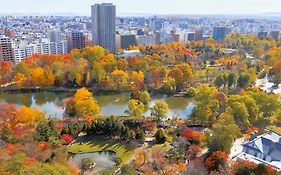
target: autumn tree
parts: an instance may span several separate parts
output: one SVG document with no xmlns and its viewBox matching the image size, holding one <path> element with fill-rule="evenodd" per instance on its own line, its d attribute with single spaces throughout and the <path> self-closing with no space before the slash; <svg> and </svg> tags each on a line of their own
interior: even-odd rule
<svg viewBox="0 0 281 175">
<path fill-rule="evenodd" d="M 18 73 L 14 76 L 13 80 L 16 84 L 18 87 L 23 87 L 24 83 L 26 79 L 25 75 L 20 73 Z"/>
<path fill-rule="evenodd" d="M 28 125 L 34 126 L 35 124 L 44 120 L 45 118 L 45 117 L 44 113 L 39 110 L 30 108 L 28 107 L 22 106 L 21 108 L 20 106 L 18 118 L 18 122 L 23 124 Z"/>
<path fill-rule="evenodd" d="M 165 79 L 163 83 L 162 88 L 165 93 L 171 94 L 176 92 L 176 83 L 175 79 L 168 77 L 170 78 Z"/>
<path fill-rule="evenodd" d="M 138 116 L 142 114 L 144 112 L 145 108 L 143 103 L 137 100 L 131 99 L 129 102 L 128 106 L 128 110 L 124 112 L 127 113 L 132 116 Z"/>
<path fill-rule="evenodd" d="M 98 116 L 100 113 L 100 108 L 98 104 L 94 99 L 91 93 L 85 88 L 78 89 L 74 96 L 74 107 L 77 114 L 79 116 L 89 115 L 95 117 L 93 116 Z"/>
<path fill-rule="evenodd" d="M 156 101 L 154 106 L 152 107 L 151 111 L 151 115 L 155 117 L 156 117 L 156 119 L 158 122 L 162 120 L 167 118 L 168 117 L 167 115 L 169 108 L 168 109 L 168 104 L 166 102 L 162 101 Z"/>
<path fill-rule="evenodd" d="M 218 169 L 222 166 L 225 166 L 227 162 L 228 154 L 226 152 L 222 151 L 215 151 L 217 152 L 213 152 L 205 161 L 205 164 L 208 170 L 211 171 L 220 170 Z"/>
<path fill-rule="evenodd" d="M 237 138 L 240 133 L 240 130 L 238 126 L 236 125 L 233 117 L 229 111 L 227 111 L 219 116 L 217 122 L 216 122 L 212 125 L 212 129 L 213 133 L 207 137 L 207 143 L 209 148 L 209 152 L 211 153 L 215 151 L 223 151 L 230 152 L 230 150 L 232 146 L 233 141 Z"/>
<path fill-rule="evenodd" d="M 124 88 L 128 87 L 128 80 L 129 78 L 128 73 L 125 72 L 121 70 L 117 70 L 113 71 L 111 75 L 112 77 L 112 86 L 119 89 L 120 88 Z"/>
</svg>

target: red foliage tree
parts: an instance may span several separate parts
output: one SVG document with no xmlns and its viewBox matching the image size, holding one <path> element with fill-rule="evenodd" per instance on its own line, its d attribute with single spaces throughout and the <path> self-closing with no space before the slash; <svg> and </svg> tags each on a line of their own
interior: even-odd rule
<svg viewBox="0 0 281 175">
<path fill-rule="evenodd" d="M 200 144 L 202 140 L 203 136 L 201 132 L 193 130 L 189 128 L 188 128 L 184 129 L 184 130 L 182 134 L 182 137 L 186 138 L 191 144 Z"/>
<path fill-rule="evenodd" d="M 72 136 L 71 136 L 68 134 L 62 134 L 61 136 L 60 134 L 60 139 L 64 140 L 67 145 L 71 143 L 73 140 Z"/>
<path fill-rule="evenodd" d="M 226 165 L 227 160 L 228 156 L 228 154 L 226 152 L 222 151 L 215 151 L 217 152 L 213 152 L 205 161 L 205 165 L 208 170 L 211 171 L 219 170 L 220 166 L 222 166 Z"/>
</svg>

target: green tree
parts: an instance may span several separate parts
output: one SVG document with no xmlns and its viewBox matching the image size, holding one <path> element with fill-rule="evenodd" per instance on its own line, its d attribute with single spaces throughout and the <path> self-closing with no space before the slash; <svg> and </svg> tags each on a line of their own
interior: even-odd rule
<svg viewBox="0 0 281 175">
<path fill-rule="evenodd" d="M 214 80 L 215 87 L 216 85 L 219 90 L 220 88 L 224 83 L 224 78 L 222 74 L 220 74 L 216 76 Z"/>
<path fill-rule="evenodd" d="M 175 79 L 169 77 L 170 78 L 166 78 L 168 79 L 164 80 L 162 87 L 162 90 L 166 93 L 171 94 L 176 92 L 176 83 Z"/>
<path fill-rule="evenodd" d="M 235 84 L 237 80 L 237 75 L 234 73 L 230 73 L 228 77 L 228 88 L 229 88 L 235 85 Z"/>
<path fill-rule="evenodd" d="M 215 151 L 225 151 L 229 153 L 232 146 L 233 141 L 239 136 L 240 132 L 239 127 L 235 124 L 234 119 L 229 110 L 227 110 L 227 111 L 219 116 L 217 122 L 212 125 L 212 134 L 207 136 L 207 143 L 209 150 L 210 154 L 211 153 Z"/>
<path fill-rule="evenodd" d="M 85 157 L 87 158 L 83 158 L 81 161 L 81 169 L 84 171 L 89 170 L 94 164 L 94 159 L 90 157 Z"/>
<path fill-rule="evenodd" d="M 247 88 L 249 86 L 250 80 L 250 76 L 249 75 L 245 73 L 241 73 L 238 78 L 237 83 L 240 88 Z"/>
<path fill-rule="evenodd" d="M 156 117 L 157 121 L 159 122 L 159 121 L 164 119 L 167 118 L 167 114 L 168 110 L 169 110 L 168 105 L 166 102 L 162 101 L 156 101 L 154 107 L 153 105 L 151 115 Z"/>
<path fill-rule="evenodd" d="M 137 100 L 141 102 L 145 105 L 147 105 L 149 102 L 151 98 L 149 93 L 148 92 L 148 91 L 143 90 L 145 91 L 140 91 L 133 93 L 132 92 L 131 98 Z"/>
<path fill-rule="evenodd" d="M 165 143 L 167 141 L 167 137 L 164 129 L 162 128 L 160 128 L 160 130 L 159 128 L 155 134 L 155 138 L 158 144 L 159 143 Z"/>
<path fill-rule="evenodd" d="M 281 82 L 281 73 L 277 73 L 279 74 L 275 74 L 273 77 L 273 82 L 275 86 L 278 86 Z"/>
<path fill-rule="evenodd" d="M 259 109 L 259 110 L 264 117 L 268 117 L 272 116 L 275 111 L 280 108 L 280 102 L 278 100 L 278 96 L 271 94 L 267 94 L 266 92 L 259 90 L 254 90 L 249 92 L 249 94 L 252 96 L 256 103 Z"/>
<path fill-rule="evenodd" d="M 135 137 L 137 141 L 138 139 L 138 141 L 143 143 L 145 140 L 145 134 L 143 130 L 139 128 L 137 128 L 136 132 L 136 136 Z"/>
<path fill-rule="evenodd" d="M 127 113 L 132 116 L 138 116 L 142 114 L 144 112 L 145 108 L 144 104 L 141 102 L 137 100 L 132 99 L 131 101 L 130 99 L 128 106 L 128 110 L 125 111 L 125 113 Z"/>
</svg>

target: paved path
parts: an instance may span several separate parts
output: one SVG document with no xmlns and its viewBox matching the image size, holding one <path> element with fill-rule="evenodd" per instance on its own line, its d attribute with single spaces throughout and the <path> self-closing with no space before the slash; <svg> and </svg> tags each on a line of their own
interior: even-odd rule
<svg viewBox="0 0 281 175">
<path fill-rule="evenodd" d="M 239 138 L 234 141 L 236 142 L 234 142 L 229 155 L 229 160 L 231 160 L 235 159 L 235 157 L 239 155 L 243 150 L 243 149 L 242 145 L 245 140 L 245 137 L 241 137 L 243 138 Z"/>
</svg>

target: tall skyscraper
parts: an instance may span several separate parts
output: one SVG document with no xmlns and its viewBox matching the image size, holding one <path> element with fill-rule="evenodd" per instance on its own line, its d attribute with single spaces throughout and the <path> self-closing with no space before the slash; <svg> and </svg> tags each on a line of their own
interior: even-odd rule
<svg viewBox="0 0 281 175">
<path fill-rule="evenodd" d="M 8 37 L 4 36 L 0 36 L 0 61 L 10 61 L 14 62 L 14 54 L 12 46 L 12 39 Z"/>
<path fill-rule="evenodd" d="M 229 32 L 230 32 L 230 29 L 228 27 L 222 26 L 218 26 L 220 27 L 214 27 L 213 30 L 213 36 L 214 40 L 219 41 L 224 41 L 224 40 Z"/>
<path fill-rule="evenodd" d="M 92 6 L 91 10 L 92 14 L 93 32 L 93 42 L 95 45 L 99 45 L 105 48 L 114 53 L 116 51 L 115 47 L 116 23 L 116 6 L 111 3 L 104 3 L 100 4 L 96 4 Z"/>
</svg>

